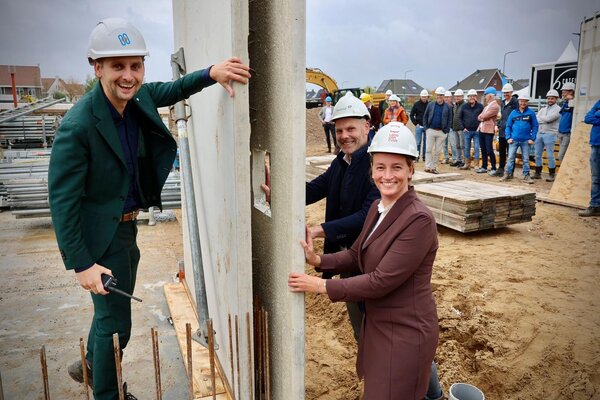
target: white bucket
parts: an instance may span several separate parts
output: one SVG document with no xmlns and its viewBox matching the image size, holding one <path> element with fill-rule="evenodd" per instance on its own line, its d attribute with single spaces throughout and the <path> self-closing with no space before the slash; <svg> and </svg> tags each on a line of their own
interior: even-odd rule
<svg viewBox="0 0 600 400">
<path fill-rule="evenodd" d="M 455 383 L 450 387 L 449 394 L 449 400 L 485 400 L 485 397 L 482 391 L 476 387 L 472 385 L 464 383 Z"/>
</svg>

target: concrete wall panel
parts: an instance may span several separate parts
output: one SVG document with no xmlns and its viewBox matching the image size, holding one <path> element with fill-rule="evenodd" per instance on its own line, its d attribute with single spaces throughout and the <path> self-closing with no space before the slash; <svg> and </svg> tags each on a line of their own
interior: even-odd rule
<svg viewBox="0 0 600 400">
<path fill-rule="evenodd" d="M 251 398 L 251 361 L 248 356 L 246 313 L 252 314 L 253 295 L 269 313 L 271 394 L 273 399 L 304 399 L 304 297 L 287 291 L 287 275 L 291 270 L 304 270 L 304 258 L 299 242 L 304 233 L 305 79 L 305 1 L 270 1 L 258 0 L 209 2 L 188 0 L 174 0 L 175 48 L 184 46 L 188 71 L 202 68 L 233 55 L 239 56 L 255 69 L 249 88 L 236 85 L 236 96 L 232 101 L 221 87 L 214 86 L 191 98 L 190 143 L 209 307 L 220 346 L 218 356 L 231 383 L 227 329 L 227 314 L 240 316 L 241 399 Z M 264 160 L 266 153 L 270 156 L 272 177 L 272 208 L 267 204 L 259 186 L 264 180 Z M 193 291 L 191 260 L 186 239 L 186 276 Z"/>
<path fill-rule="evenodd" d="M 189 98 L 191 117 L 188 122 L 191 157 L 209 308 L 219 346 L 217 354 L 229 381 L 231 373 L 228 328 L 228 315 L 238 316 L 240 331 L 239 341 L 240 353 L 241 392 L 237 398 L 249 400 L 252 386 L 251 363 L 249 359 L 246 314 L 249 313 L 252 324 L 252 292 L 250 171 L 250 153 L 249 149 L 250 131 L 248 107 L 248 86 L 234 85 L 236 95 L 232 100 L 218 83 Z M 184 47 L 188 72 L 204 68 L 235 55 L 248 64 L 247 40 L 248 36 L 248 2 L 244 0 L 215 2 L 209 1 L 173 0 L 175 48 Z M 193 296 L 196 297 L 186 224 L 184 225 L 186 278 Z M 235 388 L 240 377 L 235 376 Z"/>
</svg>

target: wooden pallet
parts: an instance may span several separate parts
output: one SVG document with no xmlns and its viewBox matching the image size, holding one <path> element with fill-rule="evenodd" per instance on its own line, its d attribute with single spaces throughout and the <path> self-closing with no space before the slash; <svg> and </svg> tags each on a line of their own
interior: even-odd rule
<svg viewBox="0 0 600 400">
<path fill-rule="evenodd" d="M 461 232 L 470 232 L 503 227 L 508 225 L 530 221 L 535 213 L 535 192 L 529 192 L 502 185 L 490 184 L 464 180 L 442 182 L 416 185 L 415 189 L 421 201 L 430 208 L 439 224 Z"/>
<path fill-rule="evenodd" d="M 192 333 L 197 331 L 199 324 L 191 301 L 186 289 L 182 283 L 169 283 L 164 285 L 164 290 L 179 345 L 186 370 L 188 369 L 187 362 L 186 323 L 191 323 Z M 210 368 L 209 350 L 201 345 L 197 342 L 192 340 L 192 373 L 194 384 L 194 399 L 212 399 L 211 377 Z M 232 398 L 227 392 L 221 376 L 220 366 L 217 361 L 216 384 L 216 398 L 223 400 L 231 400 Z M 182 377 L 182 384 L 187 381 L 187 377 Z"/>
</svg>

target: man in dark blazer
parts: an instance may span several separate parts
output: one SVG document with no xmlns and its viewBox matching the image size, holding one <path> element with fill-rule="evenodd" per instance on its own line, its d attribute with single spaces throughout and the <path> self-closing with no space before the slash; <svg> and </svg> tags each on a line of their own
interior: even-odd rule
<svg viewBox="0 0 600 400">
<path fill-rule="evenodd" d="M 217 82 L 224 86 L 233 97 L 230 81 L 245 83 L 250 76 L 248 67 L 235 58 L 189 74 L 174 82 L 144 84 L 144 58 L 148 53 L 142 34 L 126 20 L 119 18 L 108 18 L 99 22 L 91 33 L 87 57 L 98 80 L 97 85 L 66 114 L 55 136 L 49 167 L 49 201 L 59 249 L 67 270 L 74 270 L 81 287 L 90 291 L 94 307 L 94 315 L 88 339 L 86 359 L 95 399 L 115 399 L 118 394 L 112 339 L 113 333 L 119 333 L 121 350 L 126 347 L 131 331 L 131 301 L 123 296 L 109 295 L 101 283 L 101 274 L 113 275 L 118 281 L 119 288 L 133 294 L 140 253 L 136 243 L 137 228 L 135 221 L 139 208 L 162 207 L 160 195 L 176 155 L 177 144 L 159 116 L 157 108 L 174 104 Z M 69 369 L 69 374 L 79 382 L 83 381 L 82 362 L 75 362 Z M 136 399 L 129 393 L 126 399 Z"/>
<path fill-rule="evenodd" d="M 367 213 L 372 202 L 380 197 L 379 192 L 370 177 L 370 162 L 367 154 L 370 112 L 361 100 L 351 95 L 345 95 L 335 106 L 332 120 L 335 121 L 337 142 L 341 150 L 325 173 L 306 184 L 306 204 L 309 205 L 326 198 L 325 222 L 309 228 L 312 238 L 324 238 L 324 253 L 329 254 L 351 247 L 362 229 Z M 346 305 L 356 340 L 359 338 L 362 313 L 357 303 L 350 302 Z M 330 278 L 332 274 L 324 273 L 324 278 Z"/>
</svg>

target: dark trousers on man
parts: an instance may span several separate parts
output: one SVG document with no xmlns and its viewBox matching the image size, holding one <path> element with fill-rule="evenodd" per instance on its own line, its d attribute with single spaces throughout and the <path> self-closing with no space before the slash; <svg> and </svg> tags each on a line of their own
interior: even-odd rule
<svg viewBox="0 0 600 400">
<path fill-rule="evenodd" d="M 106 296 L 91 294 L 94 306 L 94 314 L 88 338 L 86 357 L 93 369 L 94 396 L 96 400 L 112 400 L 118 398 L 118 388 L 114 355 L 112 334 L 119 333 L 120 348 L 124 349 L 129 341 L 131 333 L 131 299 L 112 293 Z M 137 228 L 136 221 L 121 222 L 113 239 L 107 250 L 97 263 L 111 270 L 118 283 L 118 288 L 132 295 L 135 285 L 137 269 L 140 257 L 140 252 L 136 243 Z"/>
<path fill-rule="evenodd" d="M 508 145 L 507 141 L 505 137 L 500 136 L 499 139 L 499 168 L 504 169 L 506 165 L 507 158 L 508 152 Z"/>
<path fill-rule="evenodd" d="M 479 137 L 481 151 L 482 163 L 482 168 L 487 170 L 488 158 L 489 157 L 491 165 L 492 170 L 496 170 L 496 161 L 495 154 L 493 148 L 493 144 L 494 134 L 491 134 L 480 132 Z"/>
<path fill-rule="evenodd" d="M 335 133 L 335 124 L 330 122 L 323 125 L 326 139 L 328 148 L 328 151 L 331 152 L 331 144 L 330 135 L 333 140 L 334 145 L 337 149 L 337 145 Z"/>
</svg>

